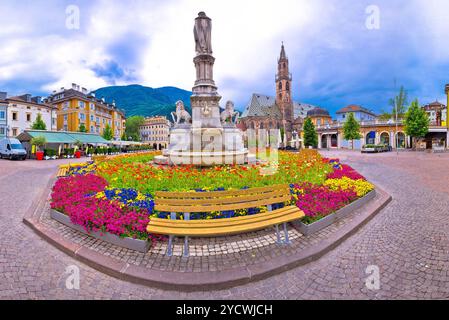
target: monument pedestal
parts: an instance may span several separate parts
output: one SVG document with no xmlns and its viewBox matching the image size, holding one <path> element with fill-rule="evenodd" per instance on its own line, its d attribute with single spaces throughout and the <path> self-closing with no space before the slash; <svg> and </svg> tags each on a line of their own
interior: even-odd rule
<svg viewBox="0 0 449 320">
<path fill-rule="evenodd" d="M 226 118 L 231 118 L 231 122 L 235 113 L 232 105 L 221 120 L 219 103 L 221 98 L 217 91 L 217 87 L 213 79 L 213 66 L 216 59 L 212 56 L 211 41 L 211 19 L 206 16 L 204 12 L 200 12 L 195 21 L 195 29 L 196 55 L 193 60 L 196 71 L 196 80 L 192 92 L 191 100 L 192 114 L 192 124 L 184 123 L 183 125 L 178 117 L 176 126 L 171 130 L 169 147 L 165 155 L 156 157 L 154 163 L 175 165 L 190 164 L 201 166 L 207 166 L 227 164 L 243 164 L 248 163 L 248 150 L 244 148 L 243 134 L 233 123 L 225 123 Z M 253 162 L 253 157 L 249 160 Z"/>
</svg>

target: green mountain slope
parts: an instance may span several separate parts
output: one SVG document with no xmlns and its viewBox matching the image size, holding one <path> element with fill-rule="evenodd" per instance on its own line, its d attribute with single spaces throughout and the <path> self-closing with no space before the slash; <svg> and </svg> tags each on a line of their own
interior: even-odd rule
<svg viewBox="0 0 449 320">
<path fill-rule="evenodd" d="M 185 103 L 186 108 L 190 113 L 190 100 L 191 92 L 174 87 L 166 87 L 156 88 L 146 87 L 139 85 L 129 85 L 127 86 L 113 86 L 101 88 L 94 91 L 97 98 L 104 98 L 109 102 L 115 101 L 117 106 L 125 111 L 127 117 L 135 115 L 149 116 L 160 115 L 166 116 L 171 120 L 170 112 L 175 111 L 175 105 L 176 101 L 181 100 Z"/>
</svg>

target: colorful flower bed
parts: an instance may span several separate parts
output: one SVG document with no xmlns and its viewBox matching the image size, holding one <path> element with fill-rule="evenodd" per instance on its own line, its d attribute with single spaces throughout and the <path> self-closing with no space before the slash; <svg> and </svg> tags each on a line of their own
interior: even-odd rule
<svg viewBox="0 0 449 320">
<path fill-rule="evenodd" d="M 304 150 L 299 153 L 279 152 L 278 161 L 261 165 L 241 166 L 219 166 L 208 168 L 197 168 L 192 166 L 174 167 L 162 167 L 154 166 L 149 163 L 157 153 L 134 154 L 115 157 L 99 163 L 90 162 L 84 166 L 71 169 L 69 177 L 59 179 L 53 189 L 51 207 L 68 215 L 73 223 L 83 226 L 88 231 L 109 232 L 120 236 L 156 240 L 155 236 L 147 234 L 145 228 L 152 216 L 167 217 L 168 213 L 154 211 L 154 201 L 152 195 L 159 190 L 200 192 L 218 190 L 240 189 L 281 184 L 290 184 L 293 202 L 276 205 L 273 209 L 294 203 L 306 213 L 303 223 L 312 223 L 336 211 L 373 190 L 374 186 L 348 165 L 341 164 L 339 160 L 322 158 L 320 154 L 313 150 Z M 190 219 L 212 219 L 225 218 L 265 212 L 267 207 L 251 208 L 252 209 L 220 212 L 209 212 L 192 214 Z M 274 174 L 266 174 L 270 168 Z"/>
</svg>

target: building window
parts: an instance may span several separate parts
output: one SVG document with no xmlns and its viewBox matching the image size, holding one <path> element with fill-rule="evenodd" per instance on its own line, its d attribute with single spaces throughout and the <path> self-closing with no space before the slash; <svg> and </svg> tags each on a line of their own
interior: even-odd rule
<svg viewBox="0 0 449 320">
<path fill-rule="evenodd" d="M 0 111 L 0 119 L 4 120 L 6 115 L 5 112 L 6 111 Z"/>
<path fill-rule="evenodd" d="M 79 119 L 81 120 L 85 120 L 85 114 L 84 113 L 80 113 L 79 115 Z"/>
<path fill-rule="evenodd" d="M 68 116 L 66 113 L 63 118 L 65 122 L 66 121 L 68 120 Z"/>
<path fill-rule="evenodd" d="M 5 135 L 5 128 L 4 127 L 0 127 L 0 135 Z"/>
<path fill-rule="evenodd" d="M 13 128 L 12 130 L 12 134 L 14 137 L 18 135 L 18 128 Z"/>
<path fill-rule="evenodd" d="M 95 110 L 95 106 L 94 103 L 90 103 L 90 110 L 94 111 Z"/>
<path fill-rule="evenodd" d="M 318 126 L 321 125 L 321 119 L 317 119 L 317 124 Z"/>
<path fill-rule="evenodd" d="M 27 122 L 31 122 L 31 115 L 32 114 L 28 113 L 26 115 L 26 120 Z"/>
<path fill-rule="evenodd" d="M 90 117 L 90 121 L 94 122 L 92 121 L 94 121 L 94 116 L 92 114 Z"/>
<path fill-rule="evenodd" d="M 78 104 L 79 108 L 84 109 L 85 105 L 86 104 L 82 101 L 79 101 Z"/>
</svg>

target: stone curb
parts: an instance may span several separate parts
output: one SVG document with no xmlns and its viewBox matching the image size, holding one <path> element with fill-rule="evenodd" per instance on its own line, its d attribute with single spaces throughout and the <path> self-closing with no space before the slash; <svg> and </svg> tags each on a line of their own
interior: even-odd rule
<svg viewBox="0 0 449 320">
<path fill-rule="evenodd" d="M 296 254 L 288 256 L 280 256 L 262 263 L 245 267 L 240 267 L 229 270 L 213 272 L 172 272 L 157 270 L 153 270 L 119 261 L 77 244 L 70 242 L 39 222 L 35 216 L 37 211 L 42 213 L 48 193 L 44 191 L 38 202 L 38 206 L 34 208 L 30 207 L 29 213 L 23 219 L 24 223 L 32 229 L 45 240 L 72 257 L 99 271 L 124 281 L 163 289 L 189 292 L 226 289 L 239 285 L 261 280 L 292 269 L 299 266 L 315 261 L 336 247 L 359 230 L 378 213 L 391 201 L 392 197 L 383 190 L 376 186 L 379 197 L 370 201 L 366 206 L 364 212 L 356 216 L 328 238 Z M 50 179 L 50 186 L 54 183 L 54 179 Z"/>
</svg>

